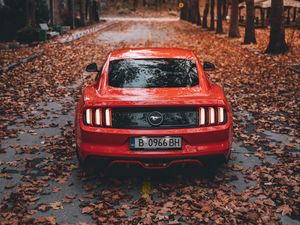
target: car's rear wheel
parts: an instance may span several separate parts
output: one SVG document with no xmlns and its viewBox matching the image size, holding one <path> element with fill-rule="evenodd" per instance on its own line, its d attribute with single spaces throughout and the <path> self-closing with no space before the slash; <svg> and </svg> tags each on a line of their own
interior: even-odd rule
<svg viewBox="0 0 300 225">
<path fill-rule="evenodd" d="M 231 154 L 231 150 L 229 154 L 225 159 L 224 162 L 225 164 L 229 164 L 228 163 L 230 159 Z"/>
<path fill-rule="evenodd" d="M 80 167 L 82 168 L 86 168 L 87 166 L 86 160 L 82 159 L 81 155 L 80 157 L 79 149 L 80 148 L 76 147 L 76 156 Z"/>
</svg>

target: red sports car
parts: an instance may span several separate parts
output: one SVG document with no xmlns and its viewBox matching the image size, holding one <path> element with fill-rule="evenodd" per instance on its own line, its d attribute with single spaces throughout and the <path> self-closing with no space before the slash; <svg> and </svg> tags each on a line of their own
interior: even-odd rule
<svg viewBox="0 0 300 225">
<path fill-rule="evenodd" d="M 98 68 L 96 63 L 88 65 L 85 71 L 97 73 L 95 82 L 85 88 L 76 108 L 76 116 L 75 120 L 77 153 L 80 162 L 82 163 L 91 158 L 97 158 L 110 165 L 117 164 L 137 164 L 145 168 L 166 168 L 175 164 L 201 164 L 207 160 L 211 162 L 222 160 L 227 161 L 230 155 L 232 140 L 232 116 L 230 106 L 221 87 L 209 81 L 204 71 L 214 69 L 214 65 L 207 62 L 201 63 L 192 51 L 183 49 L 151 48 L 125 49 L 113 51 L 109 54 L 102 67 Z"/>
</svg>

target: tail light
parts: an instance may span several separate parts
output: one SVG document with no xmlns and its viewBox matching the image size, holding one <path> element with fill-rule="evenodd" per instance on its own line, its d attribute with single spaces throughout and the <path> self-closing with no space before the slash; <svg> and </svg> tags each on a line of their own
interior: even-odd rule
<svg viewBox="0 0 300 225">
<path fill-rule="evenodd" d="M 82 116 L 83 122 L 85 125 L 90 126 L 95 126 L 99 127 L 103 126 L 110 127 L 112 126 L 112 118 L 111 109 L 109 108 L 104 109 L 102 108 L 86 108 L 83 112 Z"/>
<path fill-rule="evenodd" d="M 108 108 L 106 109 L 105 110 L 105 125 L 109 127 L 113 126 L 112 125 L 112 115 L 111 110 L 112 109 Z"/>
<path fill-rule="evenodd" d="M 110 108 L 86 108 L 83 112 L 82 116 L 83 122 L 84 124 L 88 126 L 103 127 L 112 127 L 112 109 Z M 208 126 L 221 125 L 226 123 L 228 118 L 227 113 L 224 107 L 200 107 L 199 110 L 199 126 Z"/>
<path fill-rule="evenodd" d="M 224 114 L 224 108 L 222 107 L 218 107 L 218 123 L 221 124 L 223 123 L 225 119 Z"/>
<path fill-rule="evenodd" d="M 92 109 L 86 109 L 85 113 L 86 117 L 86 124 L 88 125 L 92 125 L 92 117 L 93 119 L 92 113 Z"/>
<path fill-rule="evenodd" d="M 102 110 L 100 109 L 96 109 L 95 112 L 95 125 L 100 126 L 102 125 Z"/>
<path fill-rule="evenodd" d="M 226 111 L 224 107 L 200 107 L 199 110 L 199 125 L 202 126 L 206 126 L 221 125 L 226 123 L 227 121 L 227 115 Z"/>
<path fill-rule="evenodd" d="M 205 107 L 204 109 L 203 107 L 199 109 L 199 122 L 200 126 L 204 126 L 206 123 L 206 117 L 205 114 L 206 114 L 205 110 L 206 112 Z"/>
<path fill-rule="evenodd" d="M 216 120 L 215 115 L 216 115 L 215 110 L 213 107 L 209 107 L 208 110 L 209 114 L 208 112 L 209 118 L 209 125 L 211 125 L 215 124 L 216 121 L 215 118 Z"/>
</svg>

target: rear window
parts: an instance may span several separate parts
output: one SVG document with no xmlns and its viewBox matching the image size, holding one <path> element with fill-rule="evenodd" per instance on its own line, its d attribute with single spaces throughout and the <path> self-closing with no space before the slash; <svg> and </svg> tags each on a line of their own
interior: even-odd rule
<svg viewBox="0 0 300 225">
<path fill-rule="evenodd" d="M 199 80 L 197 72 L 196 64 L 193 60 L 179 59 L 175 59 L 129 59 L 115 60 L 110 62 L 109 69 L 109 85 L 113 87 L 122 88 L 161 88 L 184 87 L 188 87 L 195 86 L 199 84 Z"/>
</svg>

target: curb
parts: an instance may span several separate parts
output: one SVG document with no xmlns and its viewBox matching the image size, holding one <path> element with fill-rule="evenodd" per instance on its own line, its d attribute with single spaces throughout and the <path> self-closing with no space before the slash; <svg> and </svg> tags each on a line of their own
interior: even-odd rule
<svg viewBox="0 0 300 225">
<path fill-rule="evenodd" d="M 5 72 L 12 70 L 17 67 L 21 65 L 22 64 L 30 62 L 39 57 L 43 55 L 44 55 L 44 51 L 39 52 L 35 53 L 34 54 L 28 57 L 20 59 L 20 60 L 14 63 L 10 64 L 9 65 L 2 68 L 0 68 L 0 75 L 2 75 L 4 71 Z"/>
<path fill-rule="evenodd" d="M 81 38 L 82 37 L 99 31 L 108 27 L 116 23 L 114 22 L 110 22 L 106 24 L 101 24 L 96 26 L 92 28 L 81 31 L 76 32 L 66 37 L 62 38 L 57 41 L 57 43 L 61 44 L 68 43 Z"/>
</svg>

